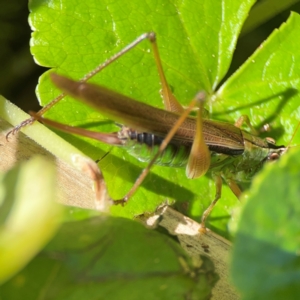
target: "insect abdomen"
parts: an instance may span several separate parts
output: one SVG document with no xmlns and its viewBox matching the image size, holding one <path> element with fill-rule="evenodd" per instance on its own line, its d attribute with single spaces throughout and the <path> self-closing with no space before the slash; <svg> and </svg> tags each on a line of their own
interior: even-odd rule
<svg viewBox="0 0 300 300">
<path fill-rule="evenodd" d="M 121 131 L 119 133 L 119 137 L 123 142 L 124 147 L 126 147 L 128 152 L 135 157 L 141 161 L 147 162 L 151 160 L 155 155 L 157 153 L 158 149 L 162 142 L 163 138 L 151 133 L 147 133 L 145 132 L 141 133 L 126 127 L 122 127 Z M 159 165 L 178 167 L 186 166 L 190 151 L 190 146 L 181 145 L 171 142 L 157 159 L 155 163 Z"/>
</svg>

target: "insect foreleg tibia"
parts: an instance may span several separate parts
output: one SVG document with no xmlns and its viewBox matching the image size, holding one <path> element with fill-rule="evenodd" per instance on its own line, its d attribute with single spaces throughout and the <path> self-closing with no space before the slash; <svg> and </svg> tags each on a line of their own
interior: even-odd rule
<svg viewBox="0 0 300 300">
<path fill-rule="evenodd" d="M 213 178 L 215 182 L 216 192 L 214 200 L 213 200 L 209 206 L 204 212 L 202 215 L 201 221 L 201 225 L 204 231 L 206 227 L 205 224 L 207 218 L 210 214 L 217 202 L 221 197 L 222 183 L 222 179 L 220 175 L 214 175 Z"/>
<path fill-rule="evenodd" d="M 239 199 L 242 193 L 241 189 L 239 187 L 235 181 L 231 179 L 228 179 L 227 177 L 226 182 L 227 184 L 231 190 L 235 195 L 238 199 Z"/>
<path fill-rule="evenodd" d="M 253 135 L 257 135 L 259 134 L 257 130 L 253 127 L 248 116 L 247 115 L 244 115 L 240 116 L 238 120 L 235 122 L 235 126 L 239 128 L 241 128 L 244 122 L 247 125 L 250 130 L 250 131 Z"/>
</svg>

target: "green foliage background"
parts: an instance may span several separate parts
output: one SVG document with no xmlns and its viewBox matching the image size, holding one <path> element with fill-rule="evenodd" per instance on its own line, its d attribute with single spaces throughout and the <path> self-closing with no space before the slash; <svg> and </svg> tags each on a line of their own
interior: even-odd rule
<svg viewBox="0 0 300 300">
<path fill-rule="evenodd" d="M 80 2 L 68 0 L 61 2 L 36 0 L 30 2 L 30 23 L 34 31 L 31 42 L 31 50 L 36 61 L 43 66 L 52 67 L 57 71 L 78 79 L 109 57 L 124 47 L 141 33 L 152 30 L 157 33 L 158 43 L 167 78 L 177 98 L 185 106 L 197 91 L 204 89 L 209 95 L 207 104 L 213 118 L 233 122 L 242 114 L 248 114 L 256 129 L 268 122 L 272 128 L 270 135 L 280 144 L 289 144 L 299 121 L 299 41 L 300 17 L 295 13 L 259 47 L 243 66 L 226 81 L 224 80 L 230 65 L 237 38 L 253 1 L 223 1 L 224 7 L 217 1 L 163 1 L 159 3 L 152 1 L 131 1 L 125 4 L 120 1 L 90 1 Z M 299 294 L 297 287 L 293 282 L 299 282 L 299 260 L 297 254 L 299 243 L 298 201 L 300 192 L 298 182 L 298 150 L 286 155 L 276 166 L 270 166 L 255 178 L 251 189 L 244 199 L 248 201 L 240 214 L 240 222 L 231 224 L 237 229 L 232 268 L 235 285 L 250 299 L 257 296 L 253 292 L 264 296 L 269 295 L 272 299 Z M 198 219 L 214 195 L 214 185 L 207 177 L 192 181 L 185 178 L 184 170 L 155 167 L 137 194 L 125 208 L 113 207 L 112 214 L 131 218 L 140 213 L 153 211 L 159 203 L 169 200 L 190 204 L 188 214 Z M 162 107 L 159 91 L 160 87 L 149 44 L 145 42 L 97 76 L 93 81 L 155 106 Z M 101 162 L 100 166 L 104 173 L 112 196 L 116 198 L 122 197 L 132 184 L 144 166 L 121 149 L 114 148 Z M 100 112 L 96 112 L 67 98 L 49 113 L 48 117 L 69 124 L 108 131 L 117 129 L 102 118 Z M 209 227 L 216 228 L 225 234 L 228 219 L 236 200 L 225 185 L 222 197 L 208 223 Z M 99 159 L 110 149 L 88 140 L 61 134 L 94 159 Z M 46 74 L 42 77 L 37 91 L 42 103 L 46 103 L 59 93 L 50 83 Z M 297 132 L 291 145 L 298 145 L 300 137 Z M 274 269 L 283 275 L 271 280 Z M 265 273 L 260 272 L 262 264 L 266 262 Z M 252 271 L 250 278 L 245 269 Z"/>
</svg>

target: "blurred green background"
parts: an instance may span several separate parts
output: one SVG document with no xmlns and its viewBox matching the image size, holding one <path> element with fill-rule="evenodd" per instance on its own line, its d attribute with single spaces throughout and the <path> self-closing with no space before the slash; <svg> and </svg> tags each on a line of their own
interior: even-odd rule
<svg viewBox="0 0 300 300">
<path fill-rule="evenodd" d="M 1 7 L 0 14 L 0 62 L 1 66 L 0 71 L 0 93 L 25 111 L 33 110 L 37 111 L 39 107 L 35 94 L 35 88 L 39 77 L 46 69 L 35 64 L 34 60 L 30 53 L 29 45 L 31 30 L 28 21 L 28 1 L 15 0 L 11 1 L 0 0 Z M 237 48 L 234 55 L 232 64 L 227 77 L 239 67 L 253 52 L 269 35 L 274 29 L 279 27 L 288 17 L 291 11 L 295 11 L 300 13 L 300 3 L 297 1 L 289 0 L 286 2 L 295 3 L 279 13 L 260 26 L 249 32 L 244 32 L 238 41 Z M 256 5 L 268 2 L 268 7 L 265 14 L 270 13 L 270 8 L 274 3 L 272 15 L 276 10 L 277 0 L 260 0 Z M 255 17 L 257 20 L 257 14 L 250 13 L 248 24 L 252 21 L 256 24 Z M 136 33 L 137 36 L 141 33 Z"/>
</svg>

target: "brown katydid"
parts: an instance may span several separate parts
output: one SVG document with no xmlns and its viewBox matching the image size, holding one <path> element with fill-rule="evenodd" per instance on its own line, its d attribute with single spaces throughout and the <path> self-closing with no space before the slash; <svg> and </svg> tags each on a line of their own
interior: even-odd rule
<svg viewBox="0 0 300 300">
<path fill-rule="evenodd" d="M 154 33 L 146 33 L 87 75 L 79 82 L 73 81 L 65 77 L 52 74 L 52 81 L 64 92 L 31 118 L 25 121 L 13 130 L 12 134 L 37 119 L 44 123 L 64 131 L 90 137 L 112 145 L 125 146 L 134 144 L 151 149 L 158 146 L 159 150 L 145 157 L 137 157 L 142 160 L 150 160 L 149 164 L 139 177 L 130 191 L 120 200 L 114 200 L 115 204 L 125 204 L 140 185 L 154 163 L 172 166 L 186 166 L 186 174 L 188 178 L 197 178 L 209 172 L 215 182 L 216 190 L 215 198 L 203 214 L 201 222 L 203 227 L 208 216 L 221 195 L 222 181 L 224 179 L 234 194 L 239 198 L 241 191 L 236 182 L 243 181 L 249 181 L 257 171 L 261 168 L 265 161 L 278 159 L 287 149 L 283 146 L 276 146 L 271 139 L 262 139 L 239 128 L 244 121 L 253 130 L 248 119 L 244 115 L 233 125 L 228 123 L 210 120 L 203 118 L 203 104 L 206 93 L 199 93 L 192 102 L 188 109 L 184 110 L 172 93 L 166 80 L 159 55 Z M 86 83 L 86 81 L 139 43 L 145 39 L 150 39 L 162 87 L 162 95 L 166 110 L 158 109 L 102 87 Z M 123 125 L 119 132 L 109 134 L 89 131 L 64 125 L 41 117 L 45 112 L 63 98 L 67 94 L 98 110 L 104 115 Z M 197 102 L 199 109 L 196 117 L 188 116 L 192 108 Z"/>
</svg>

